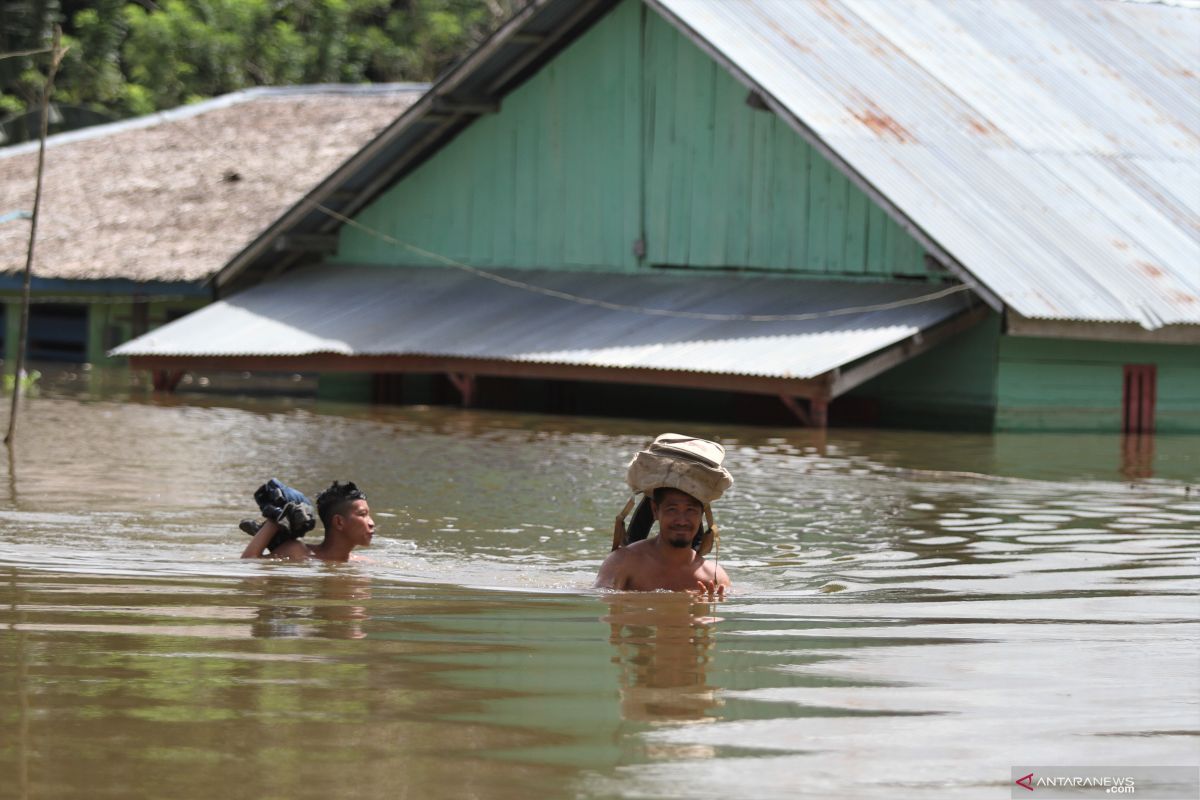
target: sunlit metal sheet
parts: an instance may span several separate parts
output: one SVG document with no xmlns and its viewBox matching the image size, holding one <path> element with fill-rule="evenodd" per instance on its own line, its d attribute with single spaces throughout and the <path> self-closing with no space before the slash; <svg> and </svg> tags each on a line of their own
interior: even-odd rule
<svg viewBox="0 0 1200 800">
<path fill-rule="evenodd" d="M 916 0 L 648 0 L 701 46 L 763 94 L 809 139 L 833 154 L 875 197 L 890 205 L 927 242 L 933 242 L 1013 309 L 1028 318 L 1137 323 L 1148 329 L 1200 321 L 1200 10 L 1160 5 L 1084 0 L 991 0 L 979 3 Z"/>
<path fill-rule="evenodd" d="M 117 356 L 203 357 L 340 355 L 355 356 L 448 356 L 614 368 L 656 369 L 788 378 L 815 377 L 886 348 L 966 311 L 970 302 L 966 292 L 894 308 L 799 321 L 717 320 L 661 316 L 584 304 L 505 285 L 458 270 L 369 266 L 307 268 L 226 298 L 115 349 Z M 513 270 L 496 274 L 544 288 L 607 303 L 712 315 L 793 315 L 895 303 L 929 294 L 930 284 L 901 283 L 801 282 L 782 279 L 662 274 L 646 276 Z"/>
</svg>

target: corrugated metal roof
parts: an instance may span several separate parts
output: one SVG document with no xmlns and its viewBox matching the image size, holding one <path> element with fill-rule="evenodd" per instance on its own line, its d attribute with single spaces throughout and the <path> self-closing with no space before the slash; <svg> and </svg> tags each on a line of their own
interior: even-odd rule
<svg viewBox="0 0 1200 800">
<path fill-rule="evenodd" d="M 978 3 L 921 0 L 647 0 L 760 92 L 808 137 L 831 151 L 857 178 L 1021 315 L 1031 318 L 1134 322 L 1151 329 L 1174 323 L 1200 323 L 1200 13 L 1192 9 L 1088 0 L 994 0 Z"/>
<path fill-rule="evenodd" d="M 511 287 L 450 268 L 308 267 L 222 300 L 117 348 L 113 355 L 201 357 L 339 355 L 400 355 L 462 357 L 616 368 L 658 369 L 786 378 L 813 378 L 904 340 L 966 310 L 970 301 L 962 293 L 903 307 L 804 321 L 752 322 L 654 316 L 585 305 Z M 609 302 L 720 315 L 790 315 L 888 303 L 929 294 L 929 284 L 786 281 L 782 279 L 667 274 L 642 276 L 544 271 L 510 271 L 497 273 L 553 290 Z"/>
</svg>

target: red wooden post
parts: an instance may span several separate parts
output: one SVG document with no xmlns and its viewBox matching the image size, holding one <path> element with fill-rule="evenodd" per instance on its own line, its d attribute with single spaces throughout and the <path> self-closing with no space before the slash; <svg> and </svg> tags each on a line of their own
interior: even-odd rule
<svg viewBox="0 0 1200 800">
<path fill-rule="evenodd" d="M 779 398 L 785 407 L 795 416 L 802 426 L 808 427 L 812 424 L 811 419 L 807 409 L 797 402 L 795 398 L 789 395 L 780 394 Z"/>
<path fill-rule="evenodd" d="M 1145 433 L 1153 433 L 1155 428 L 1156 396 L 1156 365 L 1146 365 L 1142 373 L 1142 412 L 1140 430 Z"/>
<path fill-rule="evenodd" d="M 175 391 L 185 374 L 184 370 L 176 370 L 158 369 L 152 371 L 152 383 L 154 391 L 158 391 L 172 393 Z"/>
<path fill-rule="evenodd" d="M 827 412 L 829 399 L 821 397 L 812 397 L 808 399 L 807 409 L 799 403 L 794 397 L 784 394 L 777 395 L 781 402 L 787 407 L 803 426 L 823 429 L 827 427 L 828 416 Z"/>
<path fill-rule="evenodd" d="M 446 374 L 450 381 L 460 393 L 462 406 L 467 409 L 473 405 L 475 392 L 475 375 L 468 373 L 457 373 L 451 372 Z"/>
<path fill-rule="evenodd" d="M 1122 412 L 1123 432 L 1128 433 L 1153 433 L 1155 426 L 1156 387 L 1156 365 L 1130 364 L 1123 367 L 1123 395 Z"/>
<path fill-rule="evenodd" d="M 817 398 L 815 397 L 810 400 L 810 412 L 813 427 L 821 429 L 827 428 L 828 422 L 828 405 L 829 401 L 825 398 Z"/>
</svg>

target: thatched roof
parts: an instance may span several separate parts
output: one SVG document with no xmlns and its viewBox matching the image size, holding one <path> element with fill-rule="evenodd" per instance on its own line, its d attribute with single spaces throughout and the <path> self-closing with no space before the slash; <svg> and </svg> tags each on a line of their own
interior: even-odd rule
<svg viewBox="0 0 1200 800">
<path fill-rule="evenodd" d="M 423 85 L 358 87 L 326 86 L 250 90 L 174 111 L 55 136 L 48 140 L 34 274 L 42 278 L 156 281 L 197 281 L 209 277 L 336 167 L 362 147 L 422 94 Z M 37 161 L 36 142 L 0 150 L 0 214 L 32 209 Z M 29 223 L 0 223 L 0 275 L 24 270 Z"/>
</svg>

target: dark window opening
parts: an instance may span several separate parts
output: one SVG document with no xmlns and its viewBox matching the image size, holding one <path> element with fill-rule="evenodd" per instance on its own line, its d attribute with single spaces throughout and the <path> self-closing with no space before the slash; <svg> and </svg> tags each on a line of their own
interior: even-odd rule
<svg viewBox="0 0 1200 800">
<path fill-rule="evenodd" d="M 1124 433 L 1153 433 L 1156 398 L 1156 365 L 1124 365 L 1124 376 L 1122 412 L 1123 429 Z"/>
<path fill-rule="evenodd" d="M 87 360 L 88 308 L 84 304 L 37 304 L 30 307 L 29 319 L 27 355 L 30 361 L 48 361 L 81 363 Z"/>
</svg>

